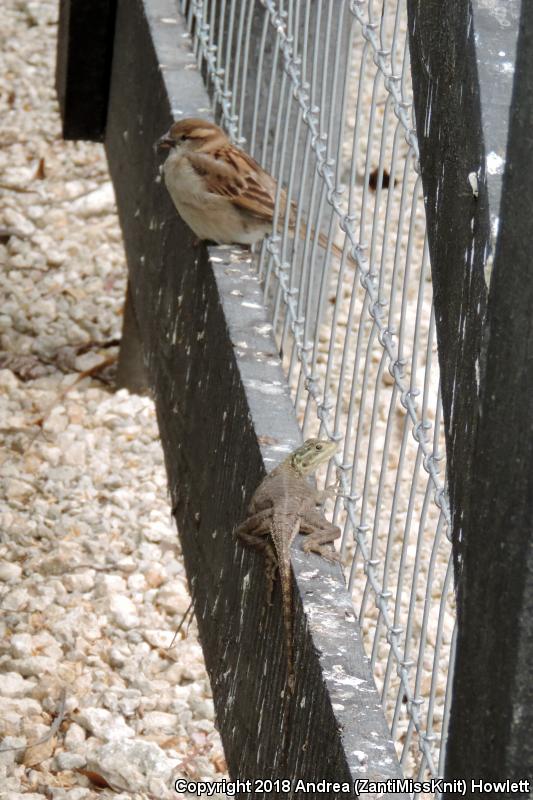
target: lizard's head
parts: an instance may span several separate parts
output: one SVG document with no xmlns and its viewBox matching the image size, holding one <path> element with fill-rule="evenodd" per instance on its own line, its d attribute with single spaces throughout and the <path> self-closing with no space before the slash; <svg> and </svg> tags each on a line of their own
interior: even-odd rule
<svg viewBox="0 0 533 800">
<path fill-rule="evenodd" d="M 314 439 L 308 439 L 303 445 L 296 450 L 290 457 L 292 466 L 302 475 L 307 475 L 311 474 L 323 463 L 328 461 L 335 453 L 337 449 L 337 444 L 328 440 Z"/>
</svg>

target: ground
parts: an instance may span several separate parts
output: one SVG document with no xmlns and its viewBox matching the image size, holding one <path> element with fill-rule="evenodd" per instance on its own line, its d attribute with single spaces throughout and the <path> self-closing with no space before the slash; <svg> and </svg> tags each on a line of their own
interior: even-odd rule
<svg viewBox="0 0 533 800">
<path fill-rule="evenodd" d="M 58 2 L 7 0 L 2 10 L 0 108 L 0 294 L 0 426 L 4 448 L 0 452 L 0 792 L 2 798 L 132 798 L 171 797 L 172 780 L 178 777 L 220 779 L 226 769 L 214 716 L 210 688 L 194 626 L 169 645 L 190 600 L 177 535 L 170 516 L 163 461 L 152 400 L 112 389 L 112 365 L 94 378 L 79 379 L 80 373 L 115 355 L 123 314 L 126 269 L 121 237 L 103 146 L 62 141 L 54 78 Z M 52 725 L 63 715 L 58 732 Z"/>
</svg>

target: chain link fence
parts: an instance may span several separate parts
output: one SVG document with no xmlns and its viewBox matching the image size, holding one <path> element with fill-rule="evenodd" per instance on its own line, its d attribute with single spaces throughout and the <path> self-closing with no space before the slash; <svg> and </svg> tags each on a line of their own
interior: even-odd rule
<svg viewBox="0 0 533 800">
<path fill-rule="evenodd" d="M 406 10 L 403 0 L 285 0 L 182 0 L 178 6 L 186 19 L 196 60 L 212 100 L 215 117 L 234 141 L 253 155 L 286 189 L 296 208 L 296 231 L 305 220 L 304 235 L 295 239 L 277 198 L 273 231 L 257 254 L 257 265 L 304 436 L 320 434 L 340 443 L 336 467 L 340 489 L 333 511 L 334 521 L 343 527 L 342 548 L 347 578 L 386 715 L 405 774 L 417 778 L 442 776 L 454 657 L 455 620 L 449 510 L 445 486 L 444 441 L 430 269 L 416 134 L 413 118 Z M 327 245 L 321 248 L 315 229 L 326 237 Z"/>
</svg>

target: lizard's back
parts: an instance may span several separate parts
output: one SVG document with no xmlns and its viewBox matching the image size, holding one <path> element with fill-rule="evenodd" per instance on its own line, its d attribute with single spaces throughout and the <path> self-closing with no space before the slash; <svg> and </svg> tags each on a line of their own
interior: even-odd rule
<svg viewBox="0 0 533 800">
<path fill-rule="evenodd" d="M 281 515 L 300 514 L 305 509 L 311 508 L 314 504 L 316 494 L 313 488 L 304 477 L 297 474 L 292 470 L 283 469 L 283 465 L 274 470 L 265 477 L 253 495 L 249 509 L 249 513 L 255 513 L 275 506 L 277 514 Z"/>
</svg>

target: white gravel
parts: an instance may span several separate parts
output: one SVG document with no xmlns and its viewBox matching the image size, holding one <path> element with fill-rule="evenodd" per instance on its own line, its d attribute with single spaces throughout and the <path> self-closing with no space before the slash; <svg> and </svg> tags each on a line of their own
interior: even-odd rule
<svg viewBox="0 0 533 800">
<path fill-rule="evenodd" d="M 190 601 L 176 531 L 170 519 L 164 467 L 152 401 L 85 379 L 66 392 L 77 373 L 114 352 L 100 346 L 120 335 L 126 274 L 122 244 L 103 149 L 100 145 L 62 142 L 54 84 L 57 2 L 6 0 L 2 10 L 0 116 L 0 281 L 3 300 L 0 315 L 0 423 L 2 443 L 0 465 L 0 797 L 12 800 L 23 795 L 28 800 L 59 799 L 176 797 L 170 790 L 173 778 L 221 779 L 226 768 L 214 720 L 210 688 L 194 626 L 169 649 L 173 634 Z M 65 716 L 57 734 L 31 748 L 51 730 L 65 688 Z"/>
</svg>

